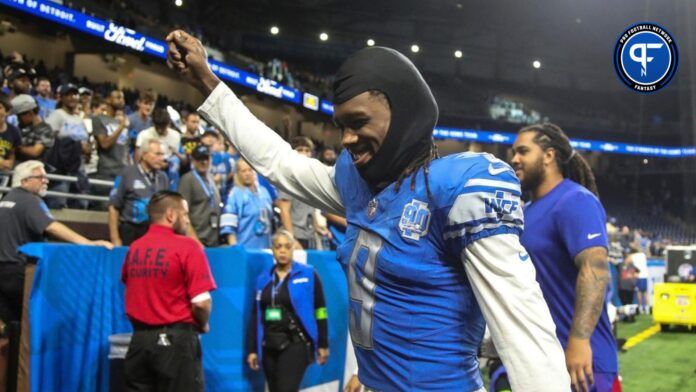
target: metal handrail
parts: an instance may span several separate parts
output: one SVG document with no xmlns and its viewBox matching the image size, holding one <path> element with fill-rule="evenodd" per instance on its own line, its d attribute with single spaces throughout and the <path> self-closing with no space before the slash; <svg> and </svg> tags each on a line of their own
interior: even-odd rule
<svg viewBox="0 0 696 392">
<path fill-rule="evenodd" d="M 47 191 L 45 196 L 52 197 L 56 197 L 70 199 L 84 200 L 105 202 L 109 202 L 109 197 L 105 196 L 99 196 L 84 194 L 78 194 L 61 192 L 51 191 Z M 5 193 L 10 192 L 13 188 L 5 187 L 0 187 L 0 193 Z"/>
<path fill-rule="evenodd" d="M 50 180 L 74 183 L 78 181 L 77 176 L 71 176 L 55 174 L 48 173 L 46 176 Z M 97 186 L 113 188 L 114 184 L 114 181 L 103 180 L 97 179 L 93 179 L 88 177 L 88 183 L 91 185 L 95 185 Z M 13 171 L 8 172 L 4 172 L 1 174 L 10 176 L 13 175 Z"/>
<path fill-rule="evenodd" d="M 70 176 L 54 174 L 47 174 L 47 178 L 50 180 L 60 181 L 73 183 L 78 181 L 77 176 Z M 105 187 L 113 188 L 114 184 L 114 181 L 103 180 L 97 179 L 87 178 L 90 185 L 104 186 Z"/>
</svg>

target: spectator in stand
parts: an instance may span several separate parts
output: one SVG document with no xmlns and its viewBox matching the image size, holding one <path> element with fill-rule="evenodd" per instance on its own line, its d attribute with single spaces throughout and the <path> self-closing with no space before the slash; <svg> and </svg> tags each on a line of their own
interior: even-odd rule
<svg viewBox="0 0 696 392">
<path fill-rule="evenodd" d="M 270 243 L 272 211 L 272 203 L 271 198 L 266 189 L 258 185 L 256 173 L 244 159 L 240 158 L 237 163 L 237 172 L 235 176 L 235 185 L 229 193 L 220 221 L 221 233 L 226 239 L 229 246 L 239 244 L 251 249 L 266 249 L 270 247 Z"/>
<path fill-rule="evenodd" d="M 156 108 L 153 112 L 152 116 L 153 126 L 140 132 L 136 141 L 136 149 L 139 149 L 143 141 L 149 139 L 154 139 L 159 140 L 166 146 L 164 151 L 168 177 L 170 182 L 170 189 L 177 189 L 180 176 L 179 171 L 181 166 L 181 162 L 184 157 L 180 152 L 181 134 L 171 127 L 171 119 L 168 111 L 164 108 Z M 140 152 L 136 151 L 136 158 L 137 160 Z"/>
<path fill-rule="evenodd" d="M 296 199 L 281 190 L 278 195 L 277 205 L 280 209 L 280 217 L 283 228 L 295 237 L 295 245 L 304 249 L 316 249 L 317 247 L 315 240 L 315 229 L 317 225 L 314 208 Z M 301 155 L 308 157 L 312 157 L 313 147 L 313 143 L 309 138 L 302 136 L 296 136 L 291 142 L 292 148 Z"/>
<path fill-rule="evenodd" d="M 206 247 L 214 247 L 219 245 L 219 221 L 221 209 L 221 201 L 218 190 L 210 174 L 210 166 L 211 154 L 209 148 L 203 145 L 199 145 L 191 152 L 191 170 L 182 176 L 178 189 L 188 203 L 192 229 L 191 237 L 196 238 Z"/>
<path fill-rule="evenodd" d="M 59 100 L 56 109 L 46 120 L 56 134 L 56 139 L 54 145 L 47 156 L 47 164 L 51 173 L 78 177 L 77 183 L 59 182 L 52 189 L 62 192 L 86 193 L 90 190 L 84 168 L 84 164 L 91 151 L 88 132 L 83 121 L 78 112 L 78 102 L 79 98 L 77 85 L 66 84 L 58 87 Z M 46 203 L 52 208 L 63 208 L 68 205 L 73 208 L 86 208 L 88 204 L 86 200 L 71 200 L 66 203 L 66 198 L 49 198 Z"/>
<path fill-rule="evenodd" d="M 334 166 L 337 158 L 337 154 L 336 151 L 333 147 L 327 146 L 322 149 L 320 159 L 325 165 L 330 166 Z"/>
<path fill-rule="evenodd" d="M 181 168 L 181 173 L 182 175 L 189 171 L 190 167 L 190 158 L 191 154 L 201 142 L 200 132 L 200 116 L 195 112 L 190 112 L 185 116 L 184 127 L 184 133 L 181 139 L 181 150 L 180 152 L 183 156 Z"/>
<path fill-rule="evenodd" d="M 93 94 L 92 90 L 86 87 L 80 87 L 78 90 L 80 98 L 81 115 L 83 119 L 87 119 L 92 117 L 92 104 Z"/>
<path fill-rule="evenodd" d="M 0 97 L 0 186 L 7 186 L 9 182 L 10 178 L 9 172 L 13 169 L 15 162 L 16 150 L 21 144 L 21 136 L 20 132 L 17 128 L 6 121 L 8 113 L 10 113 L 12 107 L 9 101 L 6 97 Z"/>
<path fill-rule="evenodd" d="M 182 156 L 179 152 L 181 144 L 181 134 L 170 126 L 171 123 L 170 116 L 166 109 L 162 108 L 156 108 L 153 112 L 152 120 L 153 122 L 153 126 L 142 131 L 138 135 L 136 143 L 136 147 L 139 148 L 144 140 L 151 139 L 161 140 L 165 147 L 165 159 L 168 159 L 171 155 Z"/>
<path fill-rule="evenodd" d="M 56 108 L 56 100 L 52 98 L 52 94 L 51 83 L 47 77 L 43 76 L 39 76 L 36 80 L 36 84 L 35 89 L 36 93 L 35 98 L 38 104 L 39 108 L 39 114 L 41 118 L 46 119 Z"/>
<path fill-rule="evenodd" d="M 4 68 L 3 73 L 8 85 L 9 89 L 7 96 L 9 100 L 20 94 L 30 94 L 32 87 L 31 79 L 36 75 L 33 69 L 23 64 L 10 64 Z M 18 126 L 18 121 L 16 115 L 9 115 L 6 120 L 10 125 Z"/>
<path fill-rule="evenodd" d="M 129 146 L 128 135 L 129 119 L 123 115 L 123 110 L 125 103 L 124 95 L 122 91 L 117 89 L 112 89 L 104 101 L 105 104 L 103 113 L 95 113 L 92 119 L 93 134 L 96 140 L 99 158 L 96 178 L 107 180 L 113 180 L 129 163 Z"/>
<path fill-rule="evenodd" d="M 31 81 L 35 74 L 34 70 L 30 67 L 24 64 L 10 64 L 4 68 L 4 75 L 8 83 L 9 91 L 9 97 L 10 99 L 19 94 L 30 94 L 33 86 Z"/>
<path fill-rule="evenodd" d="M 136 140 L 138 133 L 153 126 L 152 115 L 157 99 L 157 94 L 151 89 L 140 91 L 137 101 L 136 100 L 137 111 L 133 112 L 129 117 L 130 125 L 130 135 L 131 140 Z"/>
<path fill-rule="evenodd" d="M 19 94 L 12 101 L 12 112 L 17 115 L 21 136 L 21 143 L 18 152 L 18 160 L 23 161 L 33 159 L 43 161 L 47 151 L 53 146 L 55 138 L 53 130 L 47 123 L 43 121 L 39 114 L 39 108 L 35 98 L 27 94 Z"/>
<path fill-rule="evenodd" d="M 85 172 L 90 177 L 95 176 L 98 170 L 99 153 L 98 150 L 98 143 L 93 132 L 92 104 L 92 91 L 85 87 L 81 87 L 78 89 L 79 95 L 79 113 L 84 123 L 89 135 L 91 148 L 91 153 L 85 166 Z"/>
<path fill-rule="evenodd" d="M 211 152 L 211 173 L 218 189 L 222 200 L 227 200 L 230 188 L 234 181 L 234 175 L 236 171 L 236 162 L 231 154 L 225 150 L 221 135 L 215 131 L 206 131 L 201 138 L 201 143 L 209 148 Z"/>
<path fill-rule="evenodd" d="M 108 222 L 111 242 L 117 246 L 128 245 L 145 234 L 149 226 L 147 207 L 151 196 L 157 192 L 168 189 L 168 179 L 166 174 L 160 170 L 164 165 L 164 155 L 162 142 L 156 139 L 144 140 L 141 149 L 141 156 L 139 162 L 123 169 L 121 173 L 115 180 L 114 187 L 111 192 L 108 210 Z"/>
</svg>

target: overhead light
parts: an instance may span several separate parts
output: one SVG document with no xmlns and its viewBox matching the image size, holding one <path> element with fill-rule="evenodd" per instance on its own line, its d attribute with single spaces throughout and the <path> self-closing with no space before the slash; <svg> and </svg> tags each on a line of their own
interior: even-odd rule
<svg viewBox="0 0 696 392">
<path fill-rule="evenodd" d="M 174 4 L 176 5 L 174 6 L 181 7 L 183 4 L 183 0 L 175 0 Z"/>
<path fill-rule="evenodd" d="M 367 46 L 373 46 L 375 45 L 375 41 L 372 39 L 368 39 L 366 43 L 367 43 Z"/>
<path fill-rule="evenodd" d="M 323 32 L 321 34 L 320 32 L 319 39 L 322 41 L 327 41 L 329 39 L 329 35 L 327 33 Z"/>
<path fill-rule="evenodd" d="M 420 51 L 420 47 L 416 44 L 413 44 L 410 49 L 411 49 L 411 52 L 416 53 L 418 53 Z"/>
<path fill-rule="evenodd" d="M 270 33 L 273 35 L 275 35 L 279 34 L 279 28 L 276 26 L 272 26 L 270 29 Z"/>
<path fill-rule="evenodd" d="M 536 69 L 542 68 L 541 67 L 541 62 L 539 60 L 535 60 L 532 62 L 532 66 Z"/>
<path fill-rule="evenodd" d="M 457 58 L 462 58 L 463 56 L 463 54 L 461 50 L 456 50 L 454 53 L 454 57 Z"/>
</svg>

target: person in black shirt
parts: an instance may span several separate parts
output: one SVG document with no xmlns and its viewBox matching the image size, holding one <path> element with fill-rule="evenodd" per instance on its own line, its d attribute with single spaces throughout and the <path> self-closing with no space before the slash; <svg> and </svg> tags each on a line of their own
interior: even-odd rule
<svg viewBox="0 0 696 392">
<path fill-rule="evenodd" d="M 0 200 L 0 345 L 1 349 L 9 343 L 8 337 L 19 342 L 19 322 L 21 318 L 24 289 L 25 269 L 27 257 L 19 252 L 19 247 L 30 242 L 42 242 L 45 234 L 67 242 L 86 245 L 99 245 L 112 249 L 112 244 L 105 241 L 91 241 L 54 219 L 50 213 L 48 208 L 41 198 L 46 193 L 48 182 L 43 163 L 35 160 L 30 160 L 16 165 L 12 181 L 12 190 Z M 0 349 L 0 380 L 3 379 L 8 350 Z M 10 372 L 15 373 L 17 369 L 11 368 Z"/>
<path fill-rule="evenodd" d="M 0 186 L 6 186 L 9 181 L 9 176 L 7 173 L 12 170 L 15 163 L 15 152 L 21 143 L 21 134 L 17 128 L 6 121 L 8 112 L 9 113 L 11 109 L 10 102 L 4 97 L 0 97 Z"/>
<path fill-rule="evenodd" d="M 327 314 L 322 286 L 318 275 L 311 266 L 296 263 L 292 261 L 294 240 L 289 232 L 281 230 L 273 237 L 272 251 L 276 263 L 270 270 L 263 273 L 258 278 L 251 325 L 247 337 L 250 350 L 246 361 L 253 370 L 258 370 L 261 362 L 271 392 L 298 391 L 305 371 L 313 360 L 316 352 L 317 363 L 322 366 L 329 357 L 327 325 Z"/>
</svg>

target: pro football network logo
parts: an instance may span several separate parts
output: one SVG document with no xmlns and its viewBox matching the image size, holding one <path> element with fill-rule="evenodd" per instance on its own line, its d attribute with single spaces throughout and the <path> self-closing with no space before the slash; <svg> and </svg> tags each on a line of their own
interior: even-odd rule
<svg viewBox="0 0 696 392">
<path fill-rule="evenodd" d="M 639 23 L 628 28 L 620 35 L 615 47 L 614 56 L 614 64 L 617 73 L 622 82 L 635 91 L 647 93 L 657 91 L 667 86 L 674 76 L 678 66 L 678 52 L 676 43 L 671 34 L 661 26 L 651 23 Z"/>
</svg>

